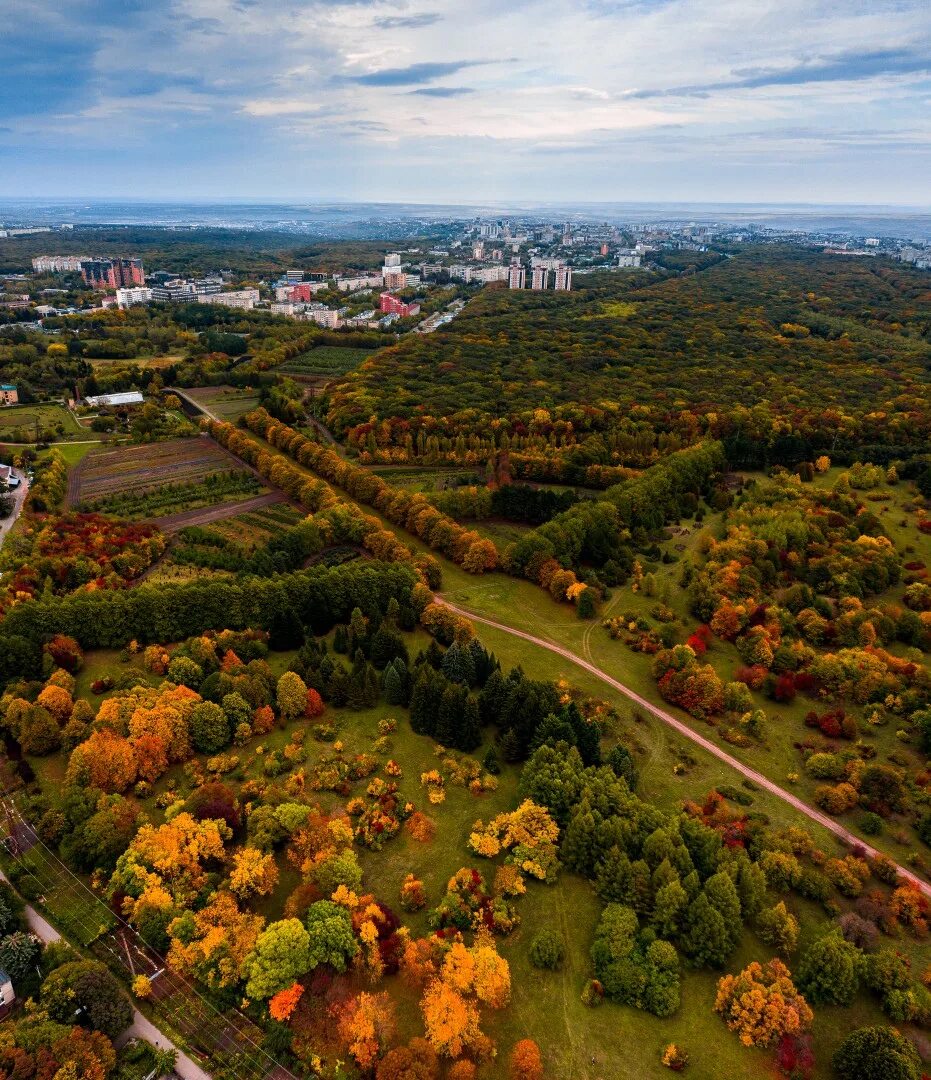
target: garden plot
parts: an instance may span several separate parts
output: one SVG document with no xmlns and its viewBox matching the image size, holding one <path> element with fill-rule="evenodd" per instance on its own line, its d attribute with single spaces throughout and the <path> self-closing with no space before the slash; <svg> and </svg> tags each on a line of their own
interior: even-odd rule
<svg viewBox="0 0 931 1080">
<path fill-rule="evenodd" d="M 109 448 L 87 455 L 72 472 L 69 482 L 69 504 L 105 508 L 112 503 L 114 511 L 131 512 L 133 516 L 160 515 L 198 502 L 202 505 L 223 498 L 253 495 L 262 489 L 251 472 L 213 441 L 205 438 L 186 438 L 137 446 Z"/>
</svg>

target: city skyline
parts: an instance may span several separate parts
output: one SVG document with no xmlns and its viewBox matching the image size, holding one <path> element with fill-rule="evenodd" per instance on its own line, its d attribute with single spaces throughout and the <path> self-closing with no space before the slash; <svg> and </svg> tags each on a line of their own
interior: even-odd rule
<svg viewBox="0 0 931 1080">
<path fill-rule="evenodd" d="M 52 197 L 75 191 L 89 196 L 177 199 L 328 199 L 429 202 L 619 200 L 926 205 L 931 145 L 931 7 L 918 1 L 834 4 L 681 0 L 567 5 L 539 0 L 505 9 L 486 3 L 284 3 L 182 0 L 156 8 L 146 4 L 78 3 L 66 9 L 38 0 L 23 5 L 0 46 L 7 77 L 0 93 L 0 197 Z"/>
</svg>

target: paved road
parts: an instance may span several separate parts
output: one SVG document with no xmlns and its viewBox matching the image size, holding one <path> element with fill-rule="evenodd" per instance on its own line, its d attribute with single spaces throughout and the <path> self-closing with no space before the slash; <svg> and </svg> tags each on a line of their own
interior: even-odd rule
<svg viewBox="0 0 931 1080">
<path fill-rule="evenodd" d="M 530 642 L 561 656 L 591 673 L 634 702 L 640 707 L 744 776 L 822 826 L 847 845 L 860 847 L 870 856 L 882 854 L 845 828 L 833 819 L 817 810 L 801 799 L 729 754 L 712 741 L 609 675 L 594 664 L 578 656 L 569 649 L 532 634 L 484 617 L 450 603 L 438 595 L 434 599 L 474 622 L 481 623 Z M 901 877 L 913 884 L 931 900 L 931 886 L 908 869 L 896 864 Z"/>
<path fill-rule="evenodd" d="M 141 1038 L 160 1049 L 176 1050 L 177 1054 L 175 1072 L 184 1080 L 212 1080 L 211 1075 L 207 1073 L 181 1051 L 139 1011 L 135 1009 L 132 1024 L 116 1040 L 116 1046 L 122 1046 L 132 1038 Z M 24 912 L 27 923 L 34 934 L 47 944 L 62 940 L 62 935 L 42 916 L 30 905 L 26 903 Z M 0 879 L 7 881 L 5 876 L 0 870 Z"/>
<path fill-rule="evenodd" d="M 21 514 L 29 488 L 29 480 L 21 471 L 17 471 L 21 481 L 19 487 L 13 489 L 14 501 L 14 509 L 9 517 L 0 521 L 0 547 L 13 525 Z"/>
</svg>

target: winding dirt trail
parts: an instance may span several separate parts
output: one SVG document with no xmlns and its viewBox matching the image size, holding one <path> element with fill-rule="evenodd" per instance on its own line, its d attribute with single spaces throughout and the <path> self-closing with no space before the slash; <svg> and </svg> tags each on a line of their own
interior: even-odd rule
<svg viewBox="0 0 931 1080">
<path fill-rule="evenodd" d="M 832 833 L 846 845 L 858 847 L 871 856 L 882 854 L 832 819 L 757 771 L 739 761 L 710 740 L 608 674 L 592 662 L 577 655 L 567 648 L 525 631 L 522 631 L 457 606 L 437 594 L 436 601 L 474 622 L 480 623 L 525 640 L 558 655 L 583 668 L 631 700 L 644 710 L 732 768 L 751 781 L 782 800 Z M 900 864 L 896 864 L 901 877 L 916 886 L 927 898 L 931 899 L 931 885 Z"/>
</svg>

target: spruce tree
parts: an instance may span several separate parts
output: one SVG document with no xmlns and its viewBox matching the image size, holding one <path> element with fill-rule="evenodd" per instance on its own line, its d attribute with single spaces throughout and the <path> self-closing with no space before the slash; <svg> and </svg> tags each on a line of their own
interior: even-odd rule
<svg viewBox="0 0 931 1080">
<path fill-rule="evenodd" d="M 719 871 L 705 882 L 704 891 L 710 902 L 721 914 L 729 935 L 731 951 L 736 948 L 740 941 L 742 930 L 742 910 L 737 890 L 731 877 L 725 871 Z"/>
<path fill-rule="evenodd" d="M 636 788 L 636 773 L 633 758 L 629 750 L 621 744 L 617 744 L 611 751 L 606 762 L 618 777 L 623 778 L 632 792 Z"/>
<path fill-rule="evenodd" d="M 424 664 L 419 670 L 412 687 L 409 706 L 411 727 L 414 732 L 420 734 L 432 734 L 435 727 L 435 702 L 432 696 L 432 669 Z"/>
<path fill-rule="evenodd" d="M 680 939 L 680 946 L 696 967 L 708 966 L 718 968 L 722 968 L 731 954 L 731 936 L 719 911 L 712 904 L 703 890 L 688 907 L 685 918 L 683 932 Z"/>
<path fill-rule="evenodd" d="M 599 898 L 606 902 L 627 904 L 630 900 L 632 880 L 631 863 L 625 851 L 616 845 L 611 847 L 597 869 L 596 884 L 596 891 Z"/>
<path fill-rule="evenodd" d="M 648 865 L 643 859 L 632 861 L 631 868 L 631 906 L 639 913 L 644 914 L 649 912 L 653 905 L 653 893 L 650 869 Z"/>
<path fill-rule="evenodd" d="M 385 669 L 382 679 L 382 683 L 386 700 L 388 704 L 398 706 L 403 704 L 403 681 L 392 661 Z"/>
<path fill-rule="evenodd" d="M 439 702 L 439 706 L 435 737 L 442 746 L 457 748 L 462 729 L 467 691 L 464 687 L 456 683 L 449 683 L 446 687 Z"/>
<path fill-rule="evenodd" d="M 469 695 L 466 701 L 458 745 L 458 749 L 467 752 L 473 751 L 481 744 L 482 738 L 477 700 Z"/>
<path fill-rule="evenodd" d="M 465 667 L 459 645 L 454 641 L 449 647 L 443 657 L 440 669 L 449 682 L 466 684 Z"/>
<path fill-rule="evenodd" d="M 677 937 L 681 928 L 682 919 L 689 904 L 688 895 L 677 878 L 657 888 L 651 920 L 657 934 L 662 938 L 673 939 Z"/>
<path fill-rule="evenodd" d="M 345 668 L 341 665 L 335 667 L 327 684 L 327 699 L 334 706 L 341 707 L 347 704 L 349 689 L 349 675 Z"/>
</svg>

